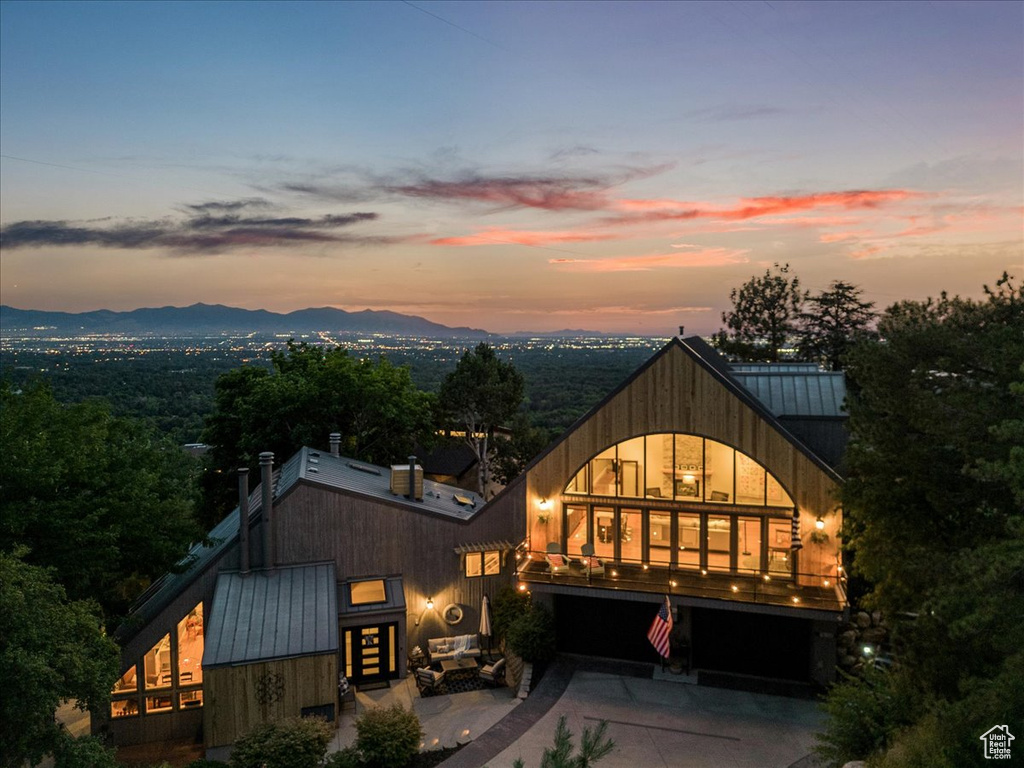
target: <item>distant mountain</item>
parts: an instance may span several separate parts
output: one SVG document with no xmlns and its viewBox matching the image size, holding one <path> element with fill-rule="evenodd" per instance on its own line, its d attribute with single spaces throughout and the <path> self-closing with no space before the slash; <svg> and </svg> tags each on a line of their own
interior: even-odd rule
<svg viewBox="0 0 1024 768">
<path fill-rule="evenodd" d="M 340 333 L 414 335 L 434 338 L 491 336 L 486 331 L 467 327 L 450 327 L 415 316 L 388 311 L 367 310 L 351 312 L 328 307 L 304 309 L 285 314 L 280 314 L 262 310 L 249 310 L 218 305 L 196 304 L 186 307 L 143 308 L 124 312 L 105 310 L 80 313 L 54 312 L 19 309 L 0 304 L 0 334 L 39 335 L 55 331 L 63 333 L 118 333 L 148 335 L 182 335 L 234 333 L 299 334 L 321 331 Z"/>
<path fill-rule="evenodd" d="M 508 334 L 509 337 L 522 338 L 566 338 L 615 336 L 615 334 L 610 334 L 599 331 L 580 329 L 563 329 L 552 331 L 519 331 Z"/>
</svg>

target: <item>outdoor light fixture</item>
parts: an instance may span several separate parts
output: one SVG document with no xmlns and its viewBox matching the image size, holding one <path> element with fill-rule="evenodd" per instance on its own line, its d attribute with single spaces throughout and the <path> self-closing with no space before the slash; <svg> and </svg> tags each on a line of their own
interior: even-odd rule
<svg viewBox="0 0 1024 768">
<path fill-rule="evenodd" d="M 677 586 L 677 582 L 675 580 L 673 580 L 669 582 L 672 587 L 676 587 Z"/>
<path fill-rule="evenodd" d="M 521 583 L 517 586 L 520 592 L 525 592 L 527 588 L 525 583 Z"/>
<path fill-rule="evenodd" d="M 731 585 L 731 591 L 735 593 L 738 592 L 738 588 L 739 589 L 737 585 Z"/>
<path fill-rule="evenodd" d="M 708 572 L 706 569 L 701 569 L 701 574 L 702 576 L 706 576 Z"/>
<path fill-rule="evenodd" d="M 647 564 L 643 564 L 642 568 L 643 568 L 644 571 L 647 571 L 649 567 Z"/>
<path fill-rule="evenodd" d="M 426 601 L 426 606 L 428 610 L 433 609 L 434 605 L 434 602 L 432 597 L 428 597 Z"/>
<path fill-rule="evenodd" d="M 550 505 L 550 501 L 546 498 L 542 498 L 539 502 L 539 508 L 543 510 L 547 509 Z"/>
<path fill-rule="evenodd" d="M 823 583 L 825 587 L 831 586 L 830 585 L 830 581 L 829 579 L 825 579 Z"/>
<path fill-rule="evenodd" d="M 798 604 L 800 602 L 800 598 L 798 597 L 794 597 L 793 596 L 792 601 L 794 604 Z"/>
<path fill-rule="evenodd" d="M 769 582 L 771 579 L 770 575 L 766 574 L 762 577 L 765 582 Z"/>
<path fill-rule="evenodd" d="M 873 647 L 870 645 L 864 645 L 862 651 L 864 656 L 867 657 L 873 655 L 874 651 Z"/>
<path fill-rule="evenodd" d="M 815 528 L 820 531 L 825 528 L 825 524 L 824 520 L 820 517 L 818 517 L 815 523 Z"/>
</svg>

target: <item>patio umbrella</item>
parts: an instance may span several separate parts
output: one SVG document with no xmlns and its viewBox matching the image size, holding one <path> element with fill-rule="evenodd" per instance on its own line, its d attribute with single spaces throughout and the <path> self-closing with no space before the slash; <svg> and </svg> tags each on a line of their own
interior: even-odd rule
<svg viewBox="0 0 1024 768">
<path fill-rule="evenodd" d="M 490 642 L 491 628 L 491 620 L 488 597 L 485 595 L 482 599 L 482 603 L 480 617 L 479 634 L 488 638 L 487 648 L 489 657 L 491 652 Z"/>
</svg>

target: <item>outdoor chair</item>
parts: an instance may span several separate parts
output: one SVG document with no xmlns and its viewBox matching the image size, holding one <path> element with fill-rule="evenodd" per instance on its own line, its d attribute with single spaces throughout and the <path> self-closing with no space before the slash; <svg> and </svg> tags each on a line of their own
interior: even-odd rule
<svg viewBox="0 0 1024 768">
<path fill-rule="evenodd" d="M 595 555 L 595 551 L 593 543 L 587 542 L 581 546 L 582 561 L 587 575 L 603 575 L 605 572 L 605 565 L 603 561 Z"/>
<path fill-rule="evenodd" d="M 552 542 L 547 545 L 547 551 L 545 558 L 549 566 L 550 573 L 554 574 L 569 571 L 569 560 L 559 550 L 557 543 Z"/>
<path fill-rule="evenodd" d="M 438 692 L 445 677 L 445 672 L 437 672 L 426 667 L 415 670 L 415 674 L 417 687 L 421 696 L 427 696 Z"/>
<path fill-rule="evenodd" d="M 504 657 L 494 662 L 483 667 L 479 672 L 480 679 L 492 685 L 499 685 L 504 683 L 505 667 L 506 661 Z"/>
</svg>

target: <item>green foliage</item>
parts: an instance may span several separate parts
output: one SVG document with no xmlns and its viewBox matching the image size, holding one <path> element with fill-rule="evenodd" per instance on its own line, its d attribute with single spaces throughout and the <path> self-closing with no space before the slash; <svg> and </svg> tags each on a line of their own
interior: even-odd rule
<svg viewBox="0 0 1024 768">
<path fill-rule="evenodd" d="M 806 297 L 805 306 L 807 310 L 800 313 L 799 338 L 798 346 L 802 358 L 820 363 L 830 370 L 839 370 L 843 368 L 845 356 L 857 341 L 874 337 L 871 326 L 876 317 L 873 302 L 861 301 L 862 290 L 853 285 L 840 280 L 834 280 L 826 291 Z"/>
<path fill-rule="evenodd" d="M 493 475 L 500 484 L 507 484 L 522 472 L 526 465 L 543 450 L 554 437 L 552 430 L 532 426 L 528 414 L 521 412 L 514 417 L 512 424 L 512 433 L 509 439 L 495 441 L 494 450 Z"/>
<path fill-rule="evenodd" d="M 362 754 L 355 745 L 351 745 L 329 755 L 328 755 L 324 764 L 324 768 L 363 768 L 366 764 L 363 759 Z"/>
<path fill-rule="evenodd" d="M 520 592 L 509 585 L 504 585 L 498 592 L 491 604 L 493 637 L 496 641 L 506 637 L 508 630 L 515 621 L 529 611 L 531 603 L 529 594 L 525 592 Z"/>
<path fill-rule="evenodd" d="M 920 713 L 920 696 L 915 693 L 911 682 L 906 672 L 868 665 L 860 677 L 845 675 L 843 681 L 833 686 L 825 703 L 825 709 L 829 719 L 824 730 L 818 737 L 819 742 L 815 751 L 829 766 L 838 766 L 852 760 L 864 759 L 879 753 L 900 729 L 912 723 Z"/>
<path fill-rule="evenodd" d="M 615 747 L 614 741 L 606 736 L 608 722 L 602 720 L 595 729 L 584 728 L 579 752 L 575 753 L 571 733 L 566 724 L 566 715 L 561 715 L 557 724 L 553 747 L 545 749 L 539 768 L 589 768 L 612 752 Z M 523 768 L 523 761 L 518 759 L 512 764 L 516 768 Z"/>
<path fill-rule="evenodd" d="M 54 753 L 54 768 L 121 768 L 115 757 L 115 750 L 105 746 L 99 738 L 91 736 L 85 736 L 74 738 L 65 733 L 61 737 Z"/>
<path fill-rule="evenodd" d="M 216 760 L 212 760 L 204 758 L 199 758 L 187 764 L 186 768 L 229 768 L 228 764 L 224 762 Z"/>
<path fill-rule="evenodd" d="M 513 652 L 527 662 L 539 662 L 551 659 L 555 652 L 555 640 L 554 623 L 551 614 L 544 606 L 531 604 L 528 610 L 513 621 L 506 631 L 506 643 Z"/>
<path fill-rule="evenodd" d="M 202 439 L 212 447 L 208 455 L 208 472 L 204 478 L 204 521 L 211 526 L 237 502 L 233 472 L 242 465 L 256 471 L 259 452 L 273 451 L 278 462 L 285 461 L 303 445 L 325 446 L 330 432 L 342 433 L 342 453 L 348 457 L 384 465 L 406 458 L 414 444 L 428 442 L 433 434 L 432 397 L 414 387 L 408 368 L 396 367 L 383 358 L 377 361 L 359 360 L 340 347 L 328 348 L 289 341 L 287 351 L 272 353 L 272 369 L 244 366 L 219 377 L 216 384 L 215 409 L 209 418 Z"/>
<path fill-rule="evenodd" d="M 854 569 L 872 585 L 868 601 L 894 619 L 893 642 L 900 671 L 901 691 L 914 691 L 914 712 L 880 712 L 873 746 L 879 766 L 962 765 L 979 762 L 981 734 L 994 724 L 1024 721 L 1024 514 L 1024 472 L 1020 472 L 1020 424 L 1024 422 L 1021 369 L 1024 358 L 1024 291 L 1004 276 L 981 302 L 943 296 L 938 301 L 902 302 L 886 310 L 878 325 L 883 341 L 858 344 L 847 358 L 854 385 L 849 404 L 852 437 L 847 456 L 850 477 L 842 490 L 846 540 L 854 555 Z M 858 727 L 856 707 L 830 706 L 829 734 L 853 734 Z M 837 686 L 829 698 L 841 703 L 853 694 L 848 686 Z"/>
<path fill-rule="evenodd" d="M 800 290 L 799 278 L 790 275 L 788 264 L 781 266 L 777 263 L 761 277 L 753 277 L 740 288 L 732 290 L 729 296 L 734 309 L 721 315 L 726 328 L 714 336 L 714 345 L 726 353 L 747 360 L 778 361 L 782 350 L 796 331 L 805 294 Z"/>
<path fill-rule="evenodd" d="M 481 342 L 474 350 L 465 352 L 454 370 L 442 381 L 438 398 L 438 405 L 441 417 L 446 422 L 456 424 L 465 432 L 465 439 L 478 455 L 478 491 L 484 496 L 490 481 L 491 455 L 488 442 L 495 427 L 508 424 L 521 406 L 525 389 L 525 379 L 512 363 L 501 361 L 491 346 Z"/>
<path fill-rule="evenodd" d="M 66 699 L 76 699 L 80 707 L 101 711 L 108 705 L 111 688 L 118 674 L 119 654 L 117 647 L 102 631 L 97 605 L 79 601 L 68 601 L 64 588 L 53 581 L 52 571 L 24 563 L 21 551 L 13 554 L 0 553 L 0 766 L 20 767 L 25 760 L 36 761 L 45 754 L 61 748 L 67 755 L 68 765 L 78 765 L 75 755 L 95 753 L 93 745 L 68 739 L 54 719 L 55 710 Z"/>
<path fill-rule="evenodd" d="M 334 731 L 322 718 L 306 718 L 290 718 L 273 723 L 259 725 L 236 742 L 232 751 L 230 763 L 232 768 L 320 768 L 329 742 Z"/>
<path fill-rule="evenodd" d="M 5 452 L 0 472 L 0 549 L 9 552 L 19 546 L 29 547 L 26 562 L 52 567 L 72 598 L 95 598 L 100 604 L 111 625 L 152 579 L 170 569 L 200 535 L 192 517 L 192 460 L 177 447 L 166 442 L 138 422 L 112 416 L 104 403 L 92 401 L 68 406 L 57 403 L 47 387 L 40 385 L 17 393 L 5 384 L 0 385 L 0 444 Z"/>
<path fill-rule="evenodd" d="M 423 733 L 419 720 L 415 713 L 397 704 L 390 707 L 377 707 L 367 710 L 356 722 L 357 737 L 356 745 L 366 764 L 372 768 L 401 768 L 410 762 L 419 749 Z"/>
</svg>

